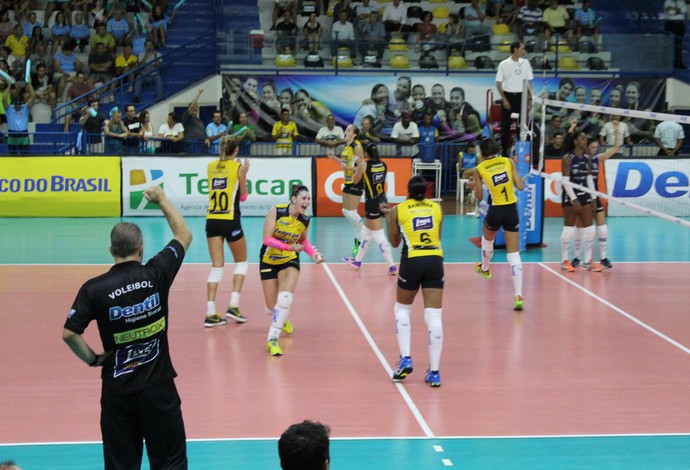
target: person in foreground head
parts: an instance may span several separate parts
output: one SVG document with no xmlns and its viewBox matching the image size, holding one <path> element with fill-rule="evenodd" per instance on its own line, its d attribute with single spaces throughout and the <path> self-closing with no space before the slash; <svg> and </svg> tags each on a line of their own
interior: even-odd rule
<svg viewBox="0 0 690 470">
<path fill-rule="evenodd" d="M 413 302 L 418 291 L 421 286 L 424 303 L 424 319 L 428 330 L 429 366 L 425 376 L 425 382 L 432 387 L 438 387 L 442 384 L 439 370 L 443 341 L 442 312 L 442 301 L 444 281 L 443 251 L 441 245 L 442 211 L 440 205 L 426 198 L 427 182 L 421 175 L 415 175 L 408 181 L 408 199 L 392 208 L 388 203 L 381 204 L 381 212 L 385 214 L 388 238 L 393 247 L 398 247 L 403 241 L 394 310 L 400 358 L 392 377 L 396 381 L 402 380 L 414 370 L 411 355 L 411 332 L 410 317 Z"/>
<path fill-rule="evenodd" d="M 278 449 L 282 470 L 328 470 L 330 466 L 329 440 L 330 428 L 322 423 L 305 420 L 303 422 L 291 425 L 281 436 L 278 443 Z"/>
</svg>

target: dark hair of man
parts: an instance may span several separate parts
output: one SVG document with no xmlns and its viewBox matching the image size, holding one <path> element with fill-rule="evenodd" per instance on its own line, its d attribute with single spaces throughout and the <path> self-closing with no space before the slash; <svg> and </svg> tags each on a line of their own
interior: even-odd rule
<svg viewBox="0 0 690 470">
<path fill-rule="evenodd" d="M 281 436 L 278 443 L 278 448 L 282 470 L 323 470 L 325 462 L 329 460 L 329 438 L 330 428 L 318 422 L 306 420 L 301 423 L 291 425 Z"/>
<path fill-rule="evenodd" d="M 414 175 L 408 182 L 408 195 L 409 199 L 413 199 L 419 201 L 424 200 L 426 196 L 427 186 L 427 182 L 423 176 L 419 175 Z"/>
<path fill-rule="evenodd" d="M 135 224 L 127 222 L 122 222 L 113 227 L 110 235 L 111 245 L 111 251 L 114 257 L 124 258 L 136 254 L 143 244 L 143 237 L 140 228 Z"/>
</svg>

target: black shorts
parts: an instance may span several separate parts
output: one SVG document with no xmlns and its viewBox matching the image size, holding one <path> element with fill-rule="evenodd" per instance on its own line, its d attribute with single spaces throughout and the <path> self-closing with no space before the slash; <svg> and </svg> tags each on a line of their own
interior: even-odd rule
<svg viewBox="0 0 690 470">
<path fill-rule="evenodd" d="M 276 265 L 269 264 L 261 261 L 259 266 L 260 270 L 260 280 L 270 280 L 277 279 L 279 272 L 285 269 L 290 268 L 294 268 L 300 271 L 300 262 L 299 257 L 282 264 Z M 262 259 L 263 257 L 263 249 L 262 251 Z"/>
<path fill-rule="evenodd" d="M 423 256 L 411 258 L 405 258 L 401 260 L 398 278 L 398 287 L 405 290 L 412 291 L 417 291 L 421 285 L 422 288 L 443 288 L 445 279 L 444 274 L 443 257 L 435 255 L 430 256 Z"/>
<path fill-rule="evenodd" d="M 605 211 L 602 203 L 600 197 L 597 196 L 595 199 L 595 212 L 597 213 Z"/>
<path fill-rule="evenodd" d="M 575 191 L 575 195 L 579 202 L 582 207 L 593 202 L 591 194 Z M 569 197 L 564 190 L 562 193 L 562 207 L 568 207 L 572 206 L 572 202 Z"/>
<path fill-rule="evenodd" d="M 380 210 L 380 204 L 388 202 L 387 201 L 386 195 L 382 195 L 377 198 L 373 199 L 365 199 L 365 218 L 368 219 L 373 220 L 381 218 L 383 215 Z"/>
<path fill-rule="evenodd" d="M 512 203 L 514 204 L 495 206 L 490 206 L 484 221 L 484 225 L 491 231 L 498 231 L 502 226 L 505 232 L 519 232 L 519 217 L 516 203 Z"/>
<path fill-rule="evenodd" d="M 357 196 L 361 196 L 363 193 L 363 184 L 361 180 L 360 183 L 354 184 L 344 184 L 343 187 L 343 193 L 345 194 L 349 194 Z"/>
<path fill-rule="evenodd" d="M 244 236 L 240 220 L 239 219 L 233 220 L 211 219 L 206 219 L 206 238 L 222 237 L 229 242 L 234 242 L 243 238 Z"/>
<path fill-rule="evenodd" d="M 169 380 L 153 387 L 140 391 L 119 395 L 106 395 L 101 397 L 101 428 L 103 439 L 103 450 L 106 469 L 117 468 L 140 468 L 142 458 L 143 442 L 145 438 L 151 468 L 187 469 L 186 438 L 181 409 L 181 402 L 173 380 Z"/>
</svg>

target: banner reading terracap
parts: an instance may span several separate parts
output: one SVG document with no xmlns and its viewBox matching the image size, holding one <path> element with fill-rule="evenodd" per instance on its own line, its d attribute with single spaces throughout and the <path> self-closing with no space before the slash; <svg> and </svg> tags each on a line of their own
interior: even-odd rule
<svg viewBox="0 0 690 470">
<path fill-rule="evenodd" d="M 120 157 L 11 157 L 0 159 L 0 217 L 120 217 Z"/>
<path fill-rule="evenodd" d="M 208 198 L 207 167 L 210 162 L 218 160 L 212 157 L 188 158 L 160 157 L 151 158 L 128 157 L 122 160 L 122 203 L 124 216 L 160 216 L 160 211 L 157 205 L 147 202 L 143 196 L 143 191 L 151 185 L 161 185 L 170 199 L 184 216 L 205 216 L 209 202 Z M 303 184 L 311 188 L 312 182 L 311 158 L 252 158 L 250 162 L 248 177 L 249 198 L 241 204 L 241 212 L 243 216 L 264 216 L 273 205 L 289 202 L 290 191 L 292 184 Z"/>
</svg>

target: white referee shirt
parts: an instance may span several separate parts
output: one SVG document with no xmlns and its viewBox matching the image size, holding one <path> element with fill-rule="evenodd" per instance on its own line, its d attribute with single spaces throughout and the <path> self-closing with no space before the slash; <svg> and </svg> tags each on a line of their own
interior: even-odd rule
<svg viewBox="0 0 690 470">
<path fill-rule="evenodd" d="M 497 69 L 496 82 L 502 85 L 503 91 L 513 93 L 521 93 L 523 90 L 523 80 L 533 80 L 533 72 L 529 60 L 520 57 L 516 62 L 510 57 L 501 61 Z"/>
<path fill-rule="evenodd" d="M 680 124 L 674 121 L 664 121 L 658 125 L 655 130 L 654 137 L 660 140 L 661 144 L 668 149 L 674 149 L 676 146 L 679 140 L 684 139 L 684 130 Z"/>
</svg>

